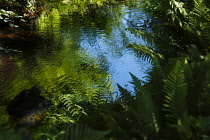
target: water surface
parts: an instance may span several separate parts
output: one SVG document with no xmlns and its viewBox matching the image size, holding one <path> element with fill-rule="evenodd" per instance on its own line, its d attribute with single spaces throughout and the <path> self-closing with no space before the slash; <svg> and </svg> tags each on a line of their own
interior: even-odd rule
<svg viewBox="0 0 210 140">
<path fill-rule="evenodd" d="M 36 22 L 32 28 L 36 28 L 36 34 L 20 41 L 16 39 L 5 45 L 7 41 L 3 40 L 2 47 L 7 49 L 1 51 L 1 73 L 2 81 L 1 79 L 2 88 L 12 97 L 13 93 L 17 94 L 24 89 L 33 85 L 41 85 L 49 93 L 72 92 L 85 95 L 95 92 L 104 90 L 117 91 L 116 83 L 118 83 L 132 91 L 132 85 L 128 83 L 131 79 L 129 71 L 144 81 L 145 72 L 149 65 L 148 63 L 143 61 L 137 57 L 133 50 L 126 48 L 130 43 L 145 44 L 142 39 L 137 37 L 127 30 L 127 28 L 133 28 L 143 24 L 143 13 L 139 9 L 140 3 L 136 2 L 131 6 L 129 6 L 124 3 L 120 3 L 103 6 L 90 5 L 91 7 L 83 14 L 70 12 L 67 4 L 63 3 L 50 11 L 44 11 Z"/>
</svg>

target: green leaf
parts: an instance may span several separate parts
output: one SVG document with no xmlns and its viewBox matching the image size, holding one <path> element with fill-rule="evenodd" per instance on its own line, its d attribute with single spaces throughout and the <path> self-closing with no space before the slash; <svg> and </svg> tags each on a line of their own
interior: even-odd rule
<svg viewBox="0 0 210 140">
<path fill-rule="evenodd" d="M 132 80 L 130 83 L 134 85 L 134 89 L 136 93 L 138 92 L 142 85 L 141 84 L 141 80 L 137 78 L 139 77 L 137 77 L 131 73 L 130 73 Z"/>
<path fill-rule="evenodd" d="M 143 122 L 145 130 L 144 130 L 147 134 L 148 135 L 155 134 L 157 135 L 159 131 L 160 128 L 158 119 L 157 114 L 157 107 L 155 107 L 154 100 L 153 100 L 151 95 L 145 87 L 144 87 L 140 89 L 141 93 L 142 94 L 138 94 L 137 97 L 137 109 L 138 115 L 141 121 Z"/>
<path fill-rule="evenodd" d="M 117 85 L 119 90 L 121 94 L 120 95 L 119 100 L 128 105 L 132 105 L 134 102 L 134 96 L 131 94 L 132 93 L 118 84 Z"/>
<path fill-rule="evenodd" d="M 110 131 L 102 131 L 94 130 L 90 128 L 84 126 L 72 124 L 69 124 L 66 129 L 65 132 L 64 137 L 63 135 L 63 140 L 100 140 L 105 137 L 109 132 L 110 134 Z"/>
<path fill-rule="evenodd" d="M 165 93 L 165 103 L 163 104 L 164 108 L 162 109 L 168 113 L 165 115 L 167 119 L 170 124 L 176 124 L 179 122 L 179 124 L 182 124 L 183 118 L 184 120 L 187 113 L 186 104 L 187 86 L 186 82 L 185 81 L 184 71 L 182 65 L 181 66 L 181 61 L 177 61 L 175 65 L 171 71 L 168 75 L 165 81 L 165 86 L 163 90 Z M 178 121 L 179 119 L 180 121 Z"/>
</svg>

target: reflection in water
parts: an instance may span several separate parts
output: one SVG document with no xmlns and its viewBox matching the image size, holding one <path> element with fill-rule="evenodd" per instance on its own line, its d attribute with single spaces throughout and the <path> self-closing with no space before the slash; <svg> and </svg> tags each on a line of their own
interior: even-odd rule
<svg viewBox="0 0 210 140">
<path fill-rule="evenodd" d="M 138 43 L 143 41 L 133 35 L 125 29 L 131 27 L 138 22 L 142 22 L 136 20 L 141 13 L 132 6 L 132 10 L 123 4 L 106 6 L 101 8 L 92 5 L 91 9 L 84 15 L 76 14 L 69 15 L 68 9 L 68 5 L 63 3 L 57 8 L 53 8 L 50 13 L 44 12 L 42 14 L 37 22 L 37 30 L 39 38 L 34 39 L 36 44 L 25 43 L 24 46 L 19 45 L 13 48 L 16 50 L 20 50 L 20 52 L 14 55 L 14 60 L 11 65 L 10 56 L 6 56 L 2 55 L 1 64 L 5 68 L 2 68 L 1 77 L 6 75 L 8 84 L 4 90 L 7 94 L 8 98 L 12 98 L 23 90 L 28 89 L 34 85 L 38 85 L 44 87 L 45 93 L 51 100 L 56 100 L 57 96 L 62 93 L 72 92 L 86 97 L 91 101 L 91 94 L 99 91 L 105 94 L 113 89 L 109 85 L 111 79 L 116 91 L 116 82 L 123 86 L 128 84 L 128 89 L 132 90 L 128 81 L 132 80 L 131 79 L 129 72 L 142 78 L 149 64 L 140 60 L 132 51 L 125 47 L 130 43 Z M 6 69 L 10 69 L 14 70 L 15 67 L 15 71 L 5 70 Z M 6 81 L 1 81 L 2 83 Z"/>
<path fill-rule="evenodd" d="M 144 44 L 143 40 L 136 37 L 128 31 L 127 32 L 126 28 L 132 28 L 134 23 L 136 24 L 138 17 L 143 14 L 139 10 L 135 9 L 130 10 L 127 6 L 121 6 L 114 7 L 110 7 L 111 18 L 109 23 L 108 21 L 107 26 L 112 31 L 107 34 L 102 31 L 104 30 L 99 30 L 95 29 L 95 32 L 91 32 L 91 30 L 83 29 L 83 33 L 80 44 L 86 51 L 89 55 L 95 58 L 99 59 L 99 61 L 103 63 L 106 59 L 106 65 L 110 68 L 107 70 L 111 73 L 113 80 L 113 85 L 116 87 L 117 82 L 121 85 L 127 85 L 128 90 L 132 90 L 132 88 L 128 81 L 131 81 L 131 77 L 129 73 L 130 72 L 139 77 L 143 80 L 144 75 L 145 77 L 145 72 L 149 65 L 148 63 L 143 61 L 136 57 L 134 53 L 130 50 L 125 47 L 130 43 L 140 43 Z M 116 22 L 119 18 L 121 22 Z"/>
</svg>

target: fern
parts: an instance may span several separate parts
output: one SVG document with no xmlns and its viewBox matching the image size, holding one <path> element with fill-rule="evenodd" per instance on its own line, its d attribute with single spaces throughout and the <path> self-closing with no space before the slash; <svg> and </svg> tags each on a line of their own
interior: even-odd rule
<svg viewBox="0 0 210 140">
<path fill-rule="evenodd" d="M 171 58 L 175 57 L 179 54 L 176 52 L 182 52 L 183 50 L 183 49 L 177 42 L 175 38 L 171 33 L 169 25 L 167 26 L 168 28 L 162 25 L 157 25 L 154 27 L 150 27 L 154 31 L 151 33 L 149 33 L 145 31 L 141 31 L 132 29 L 127 29 L 132 33 L 142 38 L 147 43 L 146 45 L 130 44 L 126 47 L 128 48 L 132 48 L 137 54 L 140 58 L 151 63 L 152 61 L 156 60 L 160 61 L 167 60 Z"/>
<path fill-rule="evenodd" d="M 165 27 L 161 27 L 166 24 L 155 23 L 157 24 L 153 25 L 154 23 L 152 25 L 148 25 L 150 26 L 148 27 L 152 29 L 152 32 L 150 31 L 151 32 L 139 30 L 129 28 L 126 30 L 128 30 L 133 34 L 140 38 L 141 38 L 146 42 L 146 46 L 153 50 L 154 51 L 160 51 L 162 49 L 170 50 L 171 45 L 170 44 L 169 37 L 171 37 L 171 35 L 170 31 L 168 32 L 162 32 L 165 31 Z M 154 20 L 153 22 L 155 22 Z"/>
<path fill-rule="evenodd" d="M 152 66 L 147 72 L 147 76 L 145 77 L 147 81 L 144 86 L 145 87 L 146 87 L 149 92 L 150 92 L 152 97 L 155 102 L 154 102 L 156 107 L 159 108 L 161 107 L 159 106 L 161 106 L 163 102 L 163 98 L 162 98 L 164 94 L 162 91 L 162 90 L 164 87 L 164 78 L 166 74 L 166 73 L 157 61 L 155 62 L 154 62 Z"/>
<path fill-rule="evenodd" d="M 174 133 L 174 134 L 178 132 L 180 139 L 182 134 L 188 135 L 190 134 L 186 134 L 191 130 L 189 130 L 189 126 L 187 122 L 187 112 L 186 103 L 187 89 L 187 85 L 185 81 L 184 71 L 182 66 L 181 61 L 177 61 L 175 65 L 171 71 L 168 75 L 165 81 L 165 86 L 163 90 L 165 93 L 166 94 L 164 98 L 165 103 L 163 105 L 163 110 L 165 115 L 166 123 L 167 124 L 169 128 L 168 129 L 170 130 L 164 130 L 168 132 L 172 131 L 171 134 Z"/>
<path fill-rule="evenodd" d="M 131 94 L 132 93 L 118 84 L 117 85 L 120 92 L 121 93 L 119 98 L 118 99 L 118 100 L 127 105 L 133 105 L 134 101 L 134 96 Z"/>
<path fill-rule="evenodd" d="M 167 0 L 160 1 L 148 0 L 144 0 L 147 1 L 147 5 L 153 10 L 149 11 L 149 17 L 153 22 L 148 26 L 151 30 L 151 34 L 144 31 L 130 31 L 140 35 L 146 42 L 149 42 L 148 46 L 157 52 L 164 56 L 165 60 L 174 57 L 179 56 L 180 52 L 183 53 L 187 53 L 187 49 L 189 45 L 194 44 L 205 53 L 209 49 L 210 41 L 209 43 L 210 38 L 209 34 L 210 30 L 210 7 L 205 3 L 210 3 L 204 0 L 195 0 L 191 1 L 187 0 L 171 0 L 165 1 Z"/>
<path fill-rule="evenodd" d="M 69 123 L 64 126 L 65 127 L 60 128 L 56 126 L 52 127 L 44 128 L 46 129 L 42 130 L 42 133 L 36 134 L 34 138 L 34 139 L 41 140 L 43 139 L 44 140 L 48 139 L 53 140 L 88 140 L 101 140 L 102 138 L 106 138 L 104 137 L 112 131 L 104 131 L 94 130 L 88 127 L 81 125 Z"/>
<path fill-rule="evenodd" d="M 63 136 L 63 140 L 94 140 L 92 139 L 96 140 L 100 140 L 105 137 L 109 132 L 110 134 L 110 131 L 101 131 L 93 130 L 87 127 L 79 125 L 71 124 L 69 124 L 66 129 L 65 132 L 65 134 Z"/>
<path fill-rule="evenodd" d="M 157 137 L 159 132 L 160 126 L 159 127 L 159 122 L 157 114 L 157 109 L 152 98 L 150 93 L 144 88 L 140 88 L 141 94 L 138 94 L 137 97 L 137 109 L 138 117 L 141 121 L 142 122 L 144 127 L 144 131 L 146 135 L 151 137 L 152 134 L 153 136 L 153 138 Z"/>
<path fill-rule="evenodd" d="M 185 8 L 184 9 L 184 4 L 185 3 L 181 2 L 174 0 L 170 0 L 169 3 L 171 7 L 168 11 L 168 14 L 171 18 L 174 23 L 176 19 L 180 27 L 184 26 L 183 25 L 183 18 L 181 18 L 188 15 L 188 14 Z"/>
<path fill-rule="evenodd" d="M 189 36 L 194 40 L 192 40 L 198 48 L 202 49 L 206 49 L 209 47 L 210 41 L 209 43 L 210 35 L 209 37 L 210 27 L 210 9 L 206 6 L 204 1 L 202 0 L 194 0 L 194 7 L 191 12 L 190 12 L 188 21 L 186 22 L 185 23 L 184 27 L 183 27 L 186 33 L 187 31 L 188 35 Z"/>
<path fill-rule="evenodd" d="M 163 59 L 163 55 L 152 49 L 148 47 L 141 45 L 133 44 L 129 44 L 128 48 L 129 46 L 129 48 L 133 48 L 136 53 L 137 51 L 137 53 L 142 60 L 147 61 L 151 63 L 152 61 L 152 60 L 156 59 L 159 60 Z"/>
<path fill-rule="evenodd" d="M 134 85 L 135 94 L 136 93 L 138 93 L 140 88 L 142 87 L 142 82 L 139 78 L 138 80 L 138 77 L 137 77 L 131 73 L 130 74 L 132 79 L 133 80 L 129 82 Z"/>
<path fill-rule="evenodd" d="M 81 117 L 79 116 L 86 115 L 87 115 L 85 111 L 85 109 L 83 105 L 81 105 L 87 103 L 87 100 L 84 98 L 80 97 L 76 97 L 76 95 L 70 94 L 66 94 L 68 95 L 64 95 L 60 96 L 60 99 L 64 104 L 73 118 L 75 118 L 79 119 Z"/>
<path fill-rule="evenodd" d="M 109 129 L 117 128 L 118 127 L 117 124 L 117 120 L 116 122 L 115 118 L 112 117 L 112 114 L 108 115 L 110 114 L 101 113 L 102 117 L 103 116 L 105 123 L 106 127 Z"/>
<path fill-rule="evenodd" d="M 95 104 L 96 105 L 104 102 L 104 100 L 103 102 L 104 98 L 101 92 L 100 91 L 96 91 L 95 94 L 94 92 L 92 96 L 91 94 L 91 100 L 90 98 L 91 103 Z"/>
<path fill-rule="evenodd" d="M 210 107 L 208 104 L 210 98 L 209 95 L 209 84 L 210 76 L 209 78 L 210 61 L 209 63 L 210 54 L 204 56 L 195 48 L 193 48 L 189 50 L 190 54 L 190 56 L 188 56 L 185 62 L 186 64 L 184 65 L 186 81 L 187 81 L 189 87 L 188 90 L 189 93 L 187 99 L 188 97 L 188 102 L 187 107 L 188 105 L 188 113 L 194 116 L 198 116 L 202 114 L 209 114 L 207 110 L 208 110 L 208 107 Z"/>
<path fill-rule="evenodd" d="M 178 61 L 172 70 L 169 74 L 165 82 L 164 92 L 166 93 L 165 99 L 164 110 L 168 112 L 169 113 L 167 116 L 169 120 L 176 124 L 178 120 L 178 119 L 182 119 L 185 114 L 186 116 L 186 101 L 187 89 L 187 85 L 185 81 L 184 72 L 180 61 Z"/>
</svg>

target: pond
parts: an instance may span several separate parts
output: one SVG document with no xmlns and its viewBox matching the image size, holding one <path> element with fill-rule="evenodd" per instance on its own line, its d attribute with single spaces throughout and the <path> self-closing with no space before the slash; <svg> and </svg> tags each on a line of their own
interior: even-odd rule
<svg viewBox="0 0 210 140">
<path fill-rule="evenodd" d="M 8 40 L 6 39 L 1 39 L 1 86 L 2 92 L 7 92 L 8 98 L 12 98 L 21 91 L 35 85 L 42 86 L 49 93 L 71 92 L 86 94 L 100 90 L 104 90 L 100 87 L 104 87 L 113 92 L 118 92 L 117 83 L 132 91 L 133 91 L 132 85 L 128 82 L 132 80 L 129 72 L 144 80 L 145 73 L 150 64 L 140 59 L 133 51 L 127 47 L 130 43 L 145 44 L 144 41 L 127 30 L 129 28 L 134 28 L 143 24 L 143 19 L 144 15 L 140 10 L 141 2 L 134 2 L 130 3 L 122 2 L 113 3 L 102 6 L 95 4 L 88 5 L 85 10 L 72 11 L 67 1 L 63 1 L 50 9 L 44 11 L 40 16 L 29 28 L 33 29 L 33 33 L 27 32 L 27 35 L 19 39 Z"/>
</svg>

